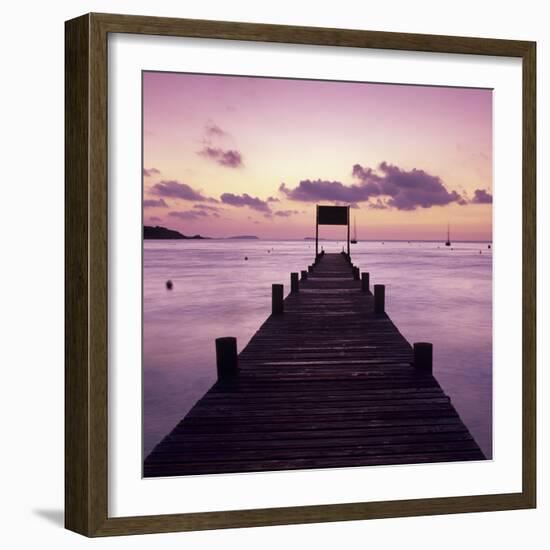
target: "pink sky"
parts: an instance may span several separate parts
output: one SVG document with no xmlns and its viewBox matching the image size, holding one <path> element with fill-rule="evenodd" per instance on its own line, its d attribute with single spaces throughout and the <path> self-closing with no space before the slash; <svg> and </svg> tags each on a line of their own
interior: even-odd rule
<svg viewBox="0 0 550 550">
<path fill-rule="evenodd" d="M 450 222 L 454 239 L 492 239 L 492 90 L 182 74 L 145 72 L 143 77 L 144 135 L 144 223 L 212 237 L 251 234 L 267 238 L 300 238 L 313 235 L 315 204 L 351 204 L 361 239 L 442 239 Z M 334 228 L 322 228 L 323 236 L 335 236 Z"/>
</svg>

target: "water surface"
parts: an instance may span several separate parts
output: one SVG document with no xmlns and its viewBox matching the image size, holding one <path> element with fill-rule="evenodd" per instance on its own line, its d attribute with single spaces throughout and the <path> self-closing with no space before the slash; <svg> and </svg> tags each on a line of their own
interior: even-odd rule
<svg viewBox="0 0 550 550">
<path fill-rule="evenodd" d="M 237 336 L 239 352 L 271 312 L 271 283 L 285 283 L 285 295 L 289 290 L 289 272 L 306 269 L 314 257 L 314 244 L 308 241 L 218 240 L 187 240 L 183 241 L 144 241 L 143 301 L 144 315 L 143 334 L 144 456 L 171 430 L 216 380 L 214 339 L 221 336 Z M 452 249 L 435 242 L 360 242 L 352 247 L 352 260 L 363 271 L 369 271 L 371 284 L 386 284 L 386 310 L 398 328 L 409 341 L 431 341 L 434 345 L 434 374 L 487 457 L 492 457 L 492 251 L 486 243 L 453 243 Z M 322 242 L 326 252 L 341 251 L 341 242 Z M 173 282 L 173 290 L 167 290 L 165 284 L 168 279 Z"/>
</svg>

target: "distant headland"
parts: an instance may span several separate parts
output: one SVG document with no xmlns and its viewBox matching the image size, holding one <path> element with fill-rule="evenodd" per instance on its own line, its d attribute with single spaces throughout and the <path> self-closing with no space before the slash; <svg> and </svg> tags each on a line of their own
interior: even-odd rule
<svg viewBox="0 0 550 550">
<path fill-rule="evenodd" d="M 201 235 L 187 236 L 182 234 L 178 231 L 159 226 L 144 226 L 144 231 L 143 235 L 144 239 L 208 239 L 208 237 L 202 237 Z"/>
<path fill-rule="evenodd" d="M 251 240 L 259 240 L 259 237 L 251 235 L 241 235 L 243 236 L 237 236 L 227 237 L 228 239 L 232 239 Z"/>
</svg>

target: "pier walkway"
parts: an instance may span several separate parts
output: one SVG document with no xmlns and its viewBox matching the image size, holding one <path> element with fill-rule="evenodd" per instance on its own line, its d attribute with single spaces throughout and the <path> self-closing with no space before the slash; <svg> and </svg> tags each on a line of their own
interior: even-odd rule
<svg viewBox="0 0 550 550">
<path fill-rule="evenodd" d="M 154 448 L 143 464 L 145 477 L 298 469 L 477 460 L 485 459 L 483 454 L 431 372 L 431 344 L 420 344 L 414 350 L 384 311 L 384 286 L 377 285 L 372 294 L 367 273 L 361 277 L 346 254 L 321 254 L 313 266 L 298 279 L 296 273 L 292 277 L 292 292 L 283 300 L 282 285 L 273 285 L 273 312 L 237 357 L 234 339 L 226 338 L 217 341 L 218 381 L 167 436 Z"/>
</svg>

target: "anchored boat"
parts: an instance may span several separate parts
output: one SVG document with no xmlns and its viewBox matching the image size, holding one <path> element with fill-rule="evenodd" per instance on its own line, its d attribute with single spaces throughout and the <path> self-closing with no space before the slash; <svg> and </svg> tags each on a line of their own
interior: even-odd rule
<svg viewBox="0 0 550 550">
<path fill-rule="evenodd" d="M 450 227 L 448 223 L 447 235 L 447 239 L 445 243 L 445 246 L 451 246 L 450 235 Z"/>
<path fill-rule="evenodd" d="M 356 220 L 354 216 L 354 230 L 353 237 L 350 242 L 352 243 L 350 244 L 357 244 L 357 237 L 356 224 Z"/>
</svg>

